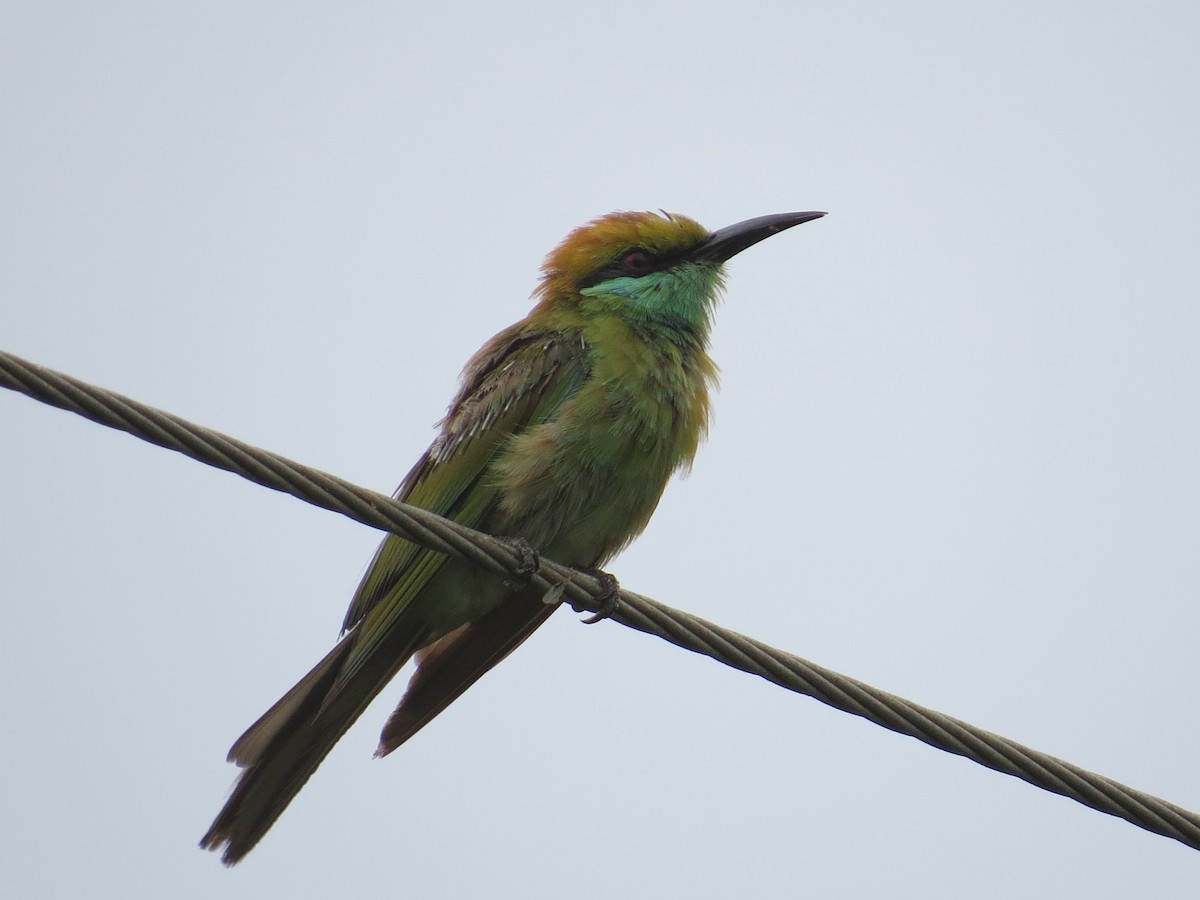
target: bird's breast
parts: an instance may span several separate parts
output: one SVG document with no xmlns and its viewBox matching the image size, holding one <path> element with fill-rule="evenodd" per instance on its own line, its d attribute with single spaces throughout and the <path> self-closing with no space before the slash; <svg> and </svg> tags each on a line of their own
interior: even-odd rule
<svg viewBox="0 0 1200 900">
<path fill-rule="evenodd" d="M 672 473 L 690 464 L 708 426 L 710 389 L 717 371 L 703 349 L 659 344 L 626 334 L 615 336 L 624 340 L 591 343 L 589 374 L 577 391 L 563 402 L 556 415 L 513 436 L 491 469 L 500 493 L 494 532 L 524 537 L 549 557 L 573 566 L 601 565 L 644 529 Z"/>
</svg>

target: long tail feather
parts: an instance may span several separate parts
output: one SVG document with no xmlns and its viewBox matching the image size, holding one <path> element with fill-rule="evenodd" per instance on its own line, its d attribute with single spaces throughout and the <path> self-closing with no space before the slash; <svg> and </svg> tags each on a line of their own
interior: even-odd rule
<svg viewBox="0 0 1200 900">
<path fill-rule="evenodd" d="M 400 703 L 385 725 L 375 756 L 387 755 L 419 731 L 489 670 L 500 662 L 536 630 L 556 608 L 557 604 L 546 605 L 539 593 L 520 593 L 508 596 L 488 614 L 443 637 L 417 653 L 417 668 Z"/>
<path fill-rule="evenodd" d="M 320 663 L 237 740 L 230 752 L 230 759 L 245 767 L 228 800 L 199 844 L 202 848 L 216 850 L 224 846 L 222 861 L 230 866 L 241 860 L 268 831 L 336 743 L 427 637 L 423 635 L 410 635 L 403 646 L 381 647 L 351 679 L 330 695 L 331 688 L 355 639 L 355 633 L 348 634 Z"/>
</svg>

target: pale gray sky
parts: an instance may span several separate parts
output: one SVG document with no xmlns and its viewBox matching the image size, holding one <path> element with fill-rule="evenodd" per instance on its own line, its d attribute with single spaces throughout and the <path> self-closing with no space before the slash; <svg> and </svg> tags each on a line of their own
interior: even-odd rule
<svg viewBox="0 0 1200 900">
<path fill-rule="evenodd" d="M 688 481 L 673 485 L 646 535 L 610 567 L 627 586 L 1191 808 L 1199 809 L 1200 384 L 1197 219 L 1200 202 L 1200 7 L 1193 3 L 736 3 L 523 4 L 519 10 L 450 4 L 10 4 L 0 25 L 0 347 L 371 486 L 390 491 L 429 441 L 467 355 L 526 309 L 541 258 L 571 227 L 614 208 L 666 208 L 718 227 L 758 214 L 811 207 L 832 213 L 736 258 L 713 340 L 724 375 L 711 438 Z M 377 533 L 9 392 L 0 392 L 0 589 L 3 613 L 0 877 L 14 896 L 327 897 L 331 893 L 427 896 L 1195 897 L 1197 852 L 609 623 L 587 628 L 565 611 L 420 736 L 384 762 L 370 756 L 398 682 L 343 741 L 261 846 L 233 872 L 195 847 L 236 774 L 223 760 L 231 741 L 329 648 Z"/>
</svg>

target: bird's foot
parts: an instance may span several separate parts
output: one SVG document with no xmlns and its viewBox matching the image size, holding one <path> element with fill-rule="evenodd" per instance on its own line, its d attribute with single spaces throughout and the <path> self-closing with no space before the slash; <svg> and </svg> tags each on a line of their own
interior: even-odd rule
<svg viewBox="0 0 1200 900">
<path fill-rule="evenodd" d="M 512 550 L 517 559 L 517 566 L 511 575 L 503 581 L 507 587 L 517 590 L 527 587 L 534 575 L 538 573 L 540 566 L 540 556 L 535 548 L 526 539 L 519 537 L 513 538 L 498 538 Z"/>
<path fill-rule="evenodd" d="M 620 602 L 620 587 L 618 579 L 610 573 L 594 568 L 586 568 L 578 570 L 591 576 L 600 582 L 602 586 L 601 594 L 597 598 L 599 605 L 597 611 L 583 620 L 584 624 L 594 624 L 608 618 L 618 609 Z M 584 609 L 573 604 L 574 612 L 584 612 Z"/>
</svg>

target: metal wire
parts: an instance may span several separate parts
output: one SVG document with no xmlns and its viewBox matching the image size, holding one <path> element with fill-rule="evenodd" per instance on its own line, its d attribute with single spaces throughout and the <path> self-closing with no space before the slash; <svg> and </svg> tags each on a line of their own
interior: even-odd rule
<svg viewBox="0 0 1200 900">
<path fill-rule="evenodd" d="M 635 593 L 621 589 L 612 620 L 713 659 L 882 726 L 1073 800 L 1200 850 L 1200 815 L 1188 810 L 846 676 Z M 527 559 L 518 547 L 354 484 L 113 393 L 0 351 L 0 385 L 163 447 L 346 516 L 371 527 L 401 535 L 413 542 L 465 559 L 491 571 L 527 581 L 555 599 L 564 599 L 577 609 L 600 612 L 610 591 L 604 580 L 543 558 L 534 574 L 526 573 Z"/>
</svg>

